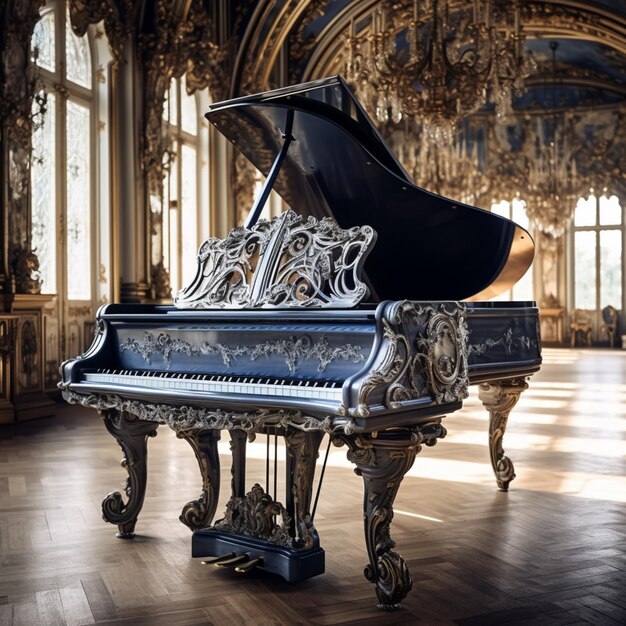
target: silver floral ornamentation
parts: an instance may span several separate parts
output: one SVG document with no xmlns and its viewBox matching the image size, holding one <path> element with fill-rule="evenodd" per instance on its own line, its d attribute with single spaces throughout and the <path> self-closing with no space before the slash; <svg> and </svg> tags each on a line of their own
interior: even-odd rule
<svg viewBox="0 0 626 626">
<path fill-rule="evenodd" d="M 290 210 L 269 221 L 261 220 L 249 230 L 243 227 L 233 229 L 225 239 L 211 238 L 201 246 L 198 257 L 198 271 L 191 284 L 179 292 L 175 300 L 176 307 L 184 309 L 239 308 L 349 308 L 359 303 L 368 293 L 367 286 L 359 279 L 362 265 L 375 240 L 374 230 L 369 225 L 342 230 L 332 218 L 325 218 L 319 221 L 312 217 L 305 219 Z"/>
<path fill-rule="evenodd" d="M 488 337 L 482 343 L 470 344 L 467 350 L 469 356 L 473 355 L 480 356 L 490 351 L 498 346 L 502 346 L 505 351 L 508 355 L 512 354 L 513 348 L 528 352 L 532 349 L 538 349 L 539 345 L 537 339 L 532 339 L 526 336 L 515 336 L 513 329 L 509 326 L 500 338 L 496 339 Z"/>
<path fill-rule="evenodd" d="M 227 346 L 223 344 L 212 344 L 205 341 L 198 345 L 176 337 L 172 337 L 166 333 L 160 333 L 155 337 L 151 332 L 145 332 L 142 340 L 131 337 L 120 343 L 121 352 L 129 351 L 138 353 L 149 365 L 154 356 L 161 356 L 165 364 L 169 369 L 173 353 L 181 353 L 189 356 L 220 355 L 225 366 L 230 366 L 234 358 L 244 356 L 254 361 L 262 357 L 277 355 L 285 357 L 285 362 L 292 374 L 298 370 L 302 360 L 318 360 L 318 371 L 323 372 L 330 363 L 336 360 L 350 360 L 356 364 L 365 361 L 361 346 L 349 344 L 332 347 L 324 334 L 315 341 L 306 335 L 270 340 L 250 346 Z"/>
<path fill-rule="evenodd" d="M 225 365 L 230 365 L 233 358 L 247 353 L 247 349 L 243 347 L 235 347 L 231 348 L 222 344 L 211 344 L 207 342 L 197 345 L 185 340 L 176 337 L 172 337 L 166 333 L 159 333 L 155 338 L 153 334 L 146 331 L 142 340 L 131 337 L 120 343 L 120 352 L 130 351 L 138 353 L 149 365 L 154 356 L 161 356 L 167 367 L 169 367 L 173 353 L 180 353 L 190 356 L 213 355 L 220 355 Z"/>
</svg>

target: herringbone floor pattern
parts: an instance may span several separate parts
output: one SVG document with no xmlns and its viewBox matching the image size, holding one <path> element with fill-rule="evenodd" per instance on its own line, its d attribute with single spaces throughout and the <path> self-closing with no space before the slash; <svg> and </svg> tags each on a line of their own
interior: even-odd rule
<svg viewBox="0 0 626 626">
<path fill-rule="evenodd" d="M 587 350 L 545 350 L 546 362 L 512 415 L 504 445 L 519 474 L 508 494 L 498 492 L 492 479 L 486 444 L 487 417 L 473 393 L 464 410 L 446 419 L 449 435 L 434 448 L 422 450 L 399 492 L 392 532 L 412 571 L 414 586 L 400 611 L 389 615 L 376 610 L 373 589 L 361 574 L 366 560 L 361 525 L 361 480 L 354 475 L 342 449 L 332 450 L 316 519 L 327 561 L 325 574 L 294 586 L 257 570 L 246 576 L 209 568 L 190 558 L 190 533 L 177 519 L 182 505 L 199 493 L 199 477 L 191 449 L 163 427 L 150 443 L 148 492 L 134 541 L 116 540 L 113 528 L 100 519 L 100 502 L 105 493 L 120 486 L 125 474 L 119 467 L 120 451 L 93 411 L 66 407 L 55 418 L 2 428 L 0 434 L 0 624 L 33 625 L 106 623 L 141 624 L 439 624 L 626 624 L 626 352 Z M 252 446 L 251 470 L 262 476 L 262 441 Z M 224 444 L 223 466 L 229 467 L 228 444 Z"/>
</svg>

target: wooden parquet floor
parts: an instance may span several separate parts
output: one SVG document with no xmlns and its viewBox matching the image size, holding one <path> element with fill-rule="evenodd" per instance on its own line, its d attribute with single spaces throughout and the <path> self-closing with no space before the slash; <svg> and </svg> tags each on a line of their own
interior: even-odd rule
<svg viewBox="0 0 626 626">
<path fill-rule="evenodd" d="M 190 558 L 190 533 L 177 519 L 183 504 L 199 494 L 199 475 L 191 449 L 164 427 L 150 444 L 148 489 L 135 540 L 117 540 L 114 528 L 101 520 L 100 501 L 109 490 L 118 489 L 126 474 L 119 466 L 120 450 L 93 411 L 62 406 L 55 418 L 0 428 L 0 625 L 129 624 L 379 625 L 388 624 L 626 624 L 626 351 L 545 350 L 545 364 L 512 414 L 503 447 L 515 463 L 517 476 L 508 494 L 497 492 L 491 473 L 486 442 L 487 416 L 473 393 L 464 410 L 446 419 L 449 437 L 420 454 L 397 495 L 392 533 L 410 567 L 415 584 L 399 612 L 388 614 L 376 610 L 373 587 L 361 575 L 366 560 L 361 522 L 361 479 L 354 475 L 342 449 L 332 449 L 316 520 L 326 555 L 326 574 L 295 585 L 257 570 L 246 576 L 203 566 Z M 262 441 L 252 446 L 251 471 L 263 474 Z M 229 468 L 228 443 L 221 444 L 223 466 Z"/>
</svg>

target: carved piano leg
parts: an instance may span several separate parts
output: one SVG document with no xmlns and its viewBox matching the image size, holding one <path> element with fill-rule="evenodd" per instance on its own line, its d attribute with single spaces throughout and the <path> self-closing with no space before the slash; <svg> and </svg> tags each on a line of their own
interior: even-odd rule
<svg viewBox="0 0 626 626">
<path fill-rule="evenodd" d="M 479 397 L 483 404 L 490 414 L 489 433 L 489 446 L 491 462 L 499 490 L 507 491 L 510 483 L 515 477 L 513 462 L 503 453 L 502 440 L 505 433 L 509 414 L 518 401 L 522 392 L 529 387 L 524 378 L 513 379 L 479 384 Z"/>
<path fill-rule="evenodd" d="M 134 537 L 134 528 L 144 500 L 147 474 L 147 438 L 156 436 L 158 424 L 154 422 L 143 421 L 130 414 L 114 410 L 100 410 L 107 429 L 116 439 L 124 454 L 121 465 L 127 470 L 128 474 L 125 490 L 128 499 L 125 504 L 119 491 L 113 491 L 106 496 L 102 503 L 103 517 L 106 521 L 117 525 L 119 530 L 116 537 L 125 539 Z"/>
<path fill-rule="evenodd" d="M 190 501 L 184 506 L 179 519 L 184 524 L 192 530 L 208 527 L 211 523 L 216 509 L 219 496 L 220 484 L 220 464 L 218 450 L 218 443 L 220 436 L 220 430 L 200 430 L 189 429 L 177 431 L 177 437 L 184 439 L 191 445 L 197 459 L 202 478 L 202 493 L 198 499 Z"/>
<path fill-rule="evenodd" d="M 364 525 L 366 545 L 370 562 L 364 572 L 366 578 L 375 584 L 379 602 L 377 607 L 386 610 L 400 609 L 400 602 L 412 588 L 412 580 L 406 563 L 402 557 L 392 549 L 397 545 L 390 537 L 390 527 L 393 517 L 393 504 L 402 479 L 411 466 L 425 439 L 423 435 L 410 429 L 395 429 L 394 431 L 382 432 L 375 437 L 369 435 L 339 436 L 349 446 L 348 459 L 356 465 L 355 473 L 363 477 L 364 483 Z M 436 424 L 425 443 L 431 444 L 446 433 L 441 424 Z"/>
<path fill-rule="evenodd" d="M 314 476 L 319 447 L 324 435 L 323 431 L 306 432 L 295 429 L 287 429 L 284 437 L 286 446 L 286 465 L 287 479 L 286 508 L 292 518 L 294 527 L 293 532 L 303 543 L 303 548 L 312 548 L 315 530 L 310 515 L 310 509 Z"/>
</svg>

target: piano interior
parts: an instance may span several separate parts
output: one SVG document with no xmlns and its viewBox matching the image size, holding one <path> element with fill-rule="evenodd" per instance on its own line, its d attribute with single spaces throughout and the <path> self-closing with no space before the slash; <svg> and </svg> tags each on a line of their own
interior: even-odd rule
<svg viewBox="0 0 626 626">
<path fill-rule="evenodd" d="M 266 187 L 245 226 L 235 229 L 224 239 L 211 238 L 200 248 L 196 278 L 176 297 L 175 305 L 106 305 L 98 312 L 95 340 L 86 353 L 63 364 L 61 388 L 66 401 L 96 408 L 124 452 L 128 480 L 125 494 L 110 492 L 103 502 L 104 519 L 118 527 L 118 537 L 132 538 L 145 495 L 148 441 L 164 423 L 190 444 L 197 459 L 201 481 L 201 496 L 183 506 L 180 520 L 192 530 L 191 555 L 220 568 L 231 567 L 242 573 L 258 567 L 294 582 L 324 573 L 325 559 L 315 521 L 316 501 L 322 494 L 323 464 L 318 464 L 321 444 L 343 446 L 363 483 L 364 536 L 368 562 L 364 576 L 374 584 L 380 609 L 396 610 L 413 585 L 409 570 L 390 537 L 394 498 L 417 454 L 446 435 L 443 418 L 461 408 L 470 383 L 480 385 L 480 397 L 490 415 L 489 434 L 491 460 L 498 488 L 506 491 L 516 473 L 502 446 L 509 414 L 542 362 L 536 303 L 481 301 L 505 290 L 525 273 L 533 258 L 533 238 L 516 224 L 491 213 L 434 195 L 414 185 L 341 78 L 332 78 L 212 105 L 206 117 L 267 176 Z M 267 435 L 266 475 L 262 485 L 246 478 L 246 444 L 259 433 Z M 217 443 L 226 432 L 231 446 L 230 497 L 225 511 L 215 518 L 222 474 Z M 271 221 L 256 220 L 270 188 L 279 192 L 291 209 Z M 286 460 L 283 466 L 276 458 L 277 439 L 285 440 Z"/>
</svg>

